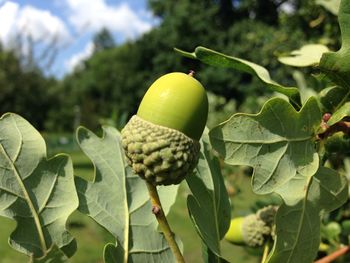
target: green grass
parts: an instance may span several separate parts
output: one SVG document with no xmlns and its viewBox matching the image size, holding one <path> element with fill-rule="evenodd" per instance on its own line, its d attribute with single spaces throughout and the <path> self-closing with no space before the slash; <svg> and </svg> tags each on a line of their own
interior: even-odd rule
<svg viewBox="0 0 350 263">
<path fill-rule="evenodd" d="M 102 262 L 102 253 L 104 245 L 109 242 L 113 242 L 113 237 L 105 230 L 88 217 L 78 212 L 74 212 L 69 219 L 68 226 L 70 231 L 76 239 L 78 244 L 78 249 L 76 253 L 72 258 L 70 262 L 75 263 L 97 263 Z M 201 258 L 201 241 L 195 230 L 189 217 L 186 205 L 186 199 L 189 191 L 185 183 L 182 183 L 178 197 L 168 217 L 173 230 L 181 239 L 184 245 L 184 254 L 186 261 L 192 263 L 203 262 Z M 239 185 L 240 189 L 232 200 L 232 205 L 235 209 L 233 215 L 245 214 L 249 211 L 249 207 L 253 205 L 258 197 L 252 193 L 250 189 L 250 179 L 246 176 L 240 175 L 238 176 L 230 176 L 230 184 Z M 0 216 L 0 263 L 18 263 L 27 262 L 27 257 L 12 249 L 7 242 L 8 237 L 15 227 L 15 222 Z M 244 248 L 232 245 L 225 241 L 222 241 L 222 253 L 225 258 L 231 262 L 257 263 L 259 258 L 248 254 Z M 75 175 L 91 180 L 93 177 L 93 166 L 87 157 L 80 150 L 70 153 L 73 160 Z"/>
</svg>

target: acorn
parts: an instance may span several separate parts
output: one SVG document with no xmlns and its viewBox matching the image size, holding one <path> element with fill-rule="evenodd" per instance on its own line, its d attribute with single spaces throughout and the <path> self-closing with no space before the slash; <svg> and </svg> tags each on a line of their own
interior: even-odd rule
<svg viewBox="0 0 350 263">
<path fill-rule="evenodd" d="M 198 162 L 200 147 L 199 141 L 206 124 L 208 112 L 208 99 L 204 88 L 199 81 L 194 78 L 192 74 L 186 74 L 178 72 L 173 72 L 165 75 L 156 80 L 149 88 L 142 100 L 136 115 L 132 117 L 122 131 L 122 145 L 125 151 L 126 158 L 133 171 L 148 182 L 154 185 L 162 185 L 179 184 L 187 175 L 192 173 Z"/>
<path fill-rule="evenodd" d="M 274 220 L 277 210 L 277 206 L 268 206 L 258 210 L 255 214 L 251 214 L 244 217 L 238 217 L 231 220 L 229 228 L 224 238 L 228 241 L 234 244 L 238 245 L 242 245 L 250 247 L 258 247 L 263 245 L 269 237 L 272 237 L 274 229 Z"/>
</svg>

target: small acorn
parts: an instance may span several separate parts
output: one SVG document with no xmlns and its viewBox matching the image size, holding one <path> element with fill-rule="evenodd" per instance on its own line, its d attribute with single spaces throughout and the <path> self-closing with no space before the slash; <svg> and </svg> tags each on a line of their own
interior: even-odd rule
<svg viewBox="0 0 350 263">
<path fill-rule="evenodd" d="M 274 229 L 274 218 L 277 211 L 277 207 L 273 206 L 268 206 L 259 210 L 254 214 L 249 215 L 244 217 L 238 217 L 231 220 L 229 229 L 225 235 L 225 239 L 230 242 L 237 245 L 243 245 L 251 247 L 255 247 L 262 246 L 268 237 L 272 237 Z"/>
<path fill-rule="evenodd" d="M 128 161 L 135 173 L 153 185 L 167 185 L 180 183 L 186 176 L 192 172 L 198 162 L 200 146 L 199 141 L 206 124 L 208 112 L 208 99 L 204 87 L 193 76 L 178 72 L 174 72 L 165 75 L 156 80 L 150 87 L 144 96 L 140 104 L 137 114 L 133 116 L 121 132 L 122 138 L 122 144 Z"/>
</svg>

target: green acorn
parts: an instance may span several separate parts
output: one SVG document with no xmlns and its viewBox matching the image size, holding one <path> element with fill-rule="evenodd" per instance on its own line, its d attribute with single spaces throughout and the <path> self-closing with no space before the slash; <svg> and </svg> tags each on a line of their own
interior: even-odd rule
<svg viewBox="0 0 350 263">
<path fill-rule="evenodd" d="M 228 241 L 234 244 L 239 245 L 243 245 L 251 247 L 255 247 L 262 246 L 269 237 L 273 235 L 274 227 L 274 219 L 277 211 L 277 207 L 273 206 L 268 206 L 258 210 L 255 214 L 251 214 L 247 216 L 243 217 L 238 217 L 231 220 L 229 229 L 224 238 Z"/>
<path fill-rule="evenodd" d="M 239 245 L 245 245 L 251 247 L 255 247 L 262 246 L 265 241 L 265 237 L 270 234 L 271 230 L 267 225 L 254 214 L 252 214 L 245 217 L 239 217 L 231 220 L 230 227 L 228 231 L 225 236 L 225 239 L 234 244 Z"/>
<path fill-rule="evenodd" d="M 198 162 L 200 146 L 199 141 L 205 127 L 208 113 L 208 99 L 204 88 L 190 73 L 189 75 L 182 73 L 176 72 L 164 75 L 155 81 L 150 87 L 144 96 L 139 107 L 137 114 L 133 116 L 121 132 L 122 136 L 122 144 L 125 151 L 128 162 L 136 173 L 142 178 L 154 185 L 167 185 L 180 183 L 186 176 L 192 172 Z"/>
</svg>

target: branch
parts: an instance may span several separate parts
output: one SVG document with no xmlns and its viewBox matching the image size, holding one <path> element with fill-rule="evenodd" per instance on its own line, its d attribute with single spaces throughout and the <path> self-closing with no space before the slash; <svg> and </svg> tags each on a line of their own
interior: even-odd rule
<svg viewBox="0 0 350 263">
<path fill-rule="evenodd" d="M 326 130 L 322 133 L 318 134 L 318 139 L 322 140 L 327 138 L 335 133 L 340 131 L 347 135 L 350 135 L 350 122 L 348 121 L 340 121 L 340 122 L 333 124 L 335 125 L 329 126 L 325 123 L 322 123 L 321 126 Z"/>
<path fill-rule="evenodd" d="M 181 252 L 175 240 L 173 232 L 171 230 L 163 210 L 161 204 L 157 190 L 155 185 L 152 184 L 146 181 L 147 186 L 149 193 L 152 205 L 152 211 L 153 213 L 156 217 L 159 224 L 160 229 L 163 233 L 165 238 L 168 243 L 170 248 L 174 255 L 177 263 L 185 263 L 185 261 Z"/>
<path fill-rule="evenodd" d="M 337 259 L 339 257 L 344 255 L 350 250 L 350 246 L 344 246 L 346 247 L 342 247 L 334 252 L 314 262 L 315 263 L 330 263 Z"/>
</svg>

